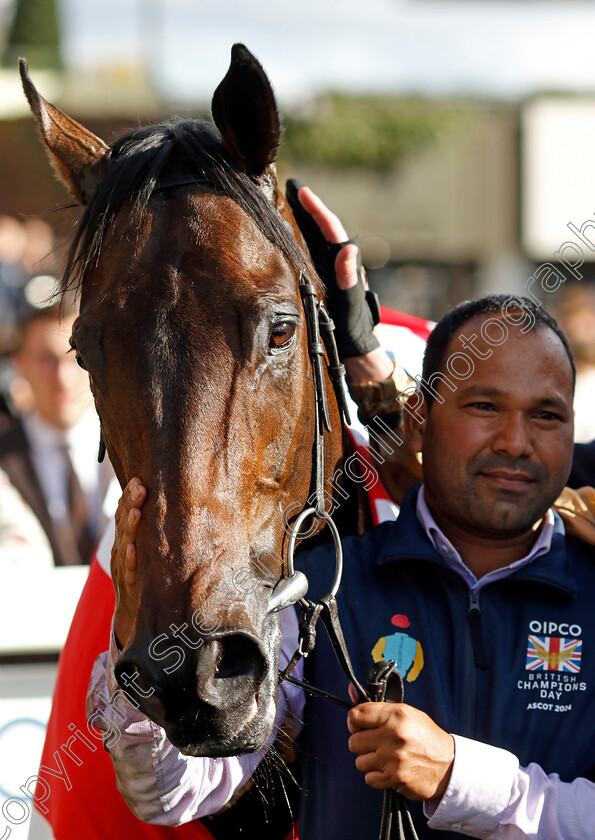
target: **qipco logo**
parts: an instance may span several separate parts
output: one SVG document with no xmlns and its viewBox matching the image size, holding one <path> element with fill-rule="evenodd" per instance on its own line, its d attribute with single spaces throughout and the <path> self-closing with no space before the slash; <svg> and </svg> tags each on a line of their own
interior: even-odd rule
<svg viewBox="0 0 595 840">
<path fill-rule="evenodd" d="M 579 638 L 582 634 L 582 629 L 580 625 L 576 624 L 571 624 L 564 622 L 559 623 L 552 621 L 546 621 L 532 620 L 529 625 L 530 632 L 544 636 L 553 636 L 558 635 L 564 637 Z"/>
</svg>

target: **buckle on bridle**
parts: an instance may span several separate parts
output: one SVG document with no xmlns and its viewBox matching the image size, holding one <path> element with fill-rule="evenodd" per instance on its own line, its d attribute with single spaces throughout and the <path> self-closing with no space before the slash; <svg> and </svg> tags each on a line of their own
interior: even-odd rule
<svg viewBox="0 0 595 840">
<path fill-rule="evenodd" d="M 343 563 L 342 547 L 339 532 L 329 513 L 323 510 L 319 511 L 312 506 L 302 511 L 292 526 L 287 555 L 287 572 L 279 580 L 273 590 L 269 603 L 268 613 L 276 612 L 299 601 L 302 605 L 306 605 L 305 596 L 308 590 L 308 581 L 303 572 L 295 569 L 294 558 L 296 541 L 299 536 L 299 531 L 304 521 L 311 515 L 324 519 L 330 528 L 335 546 L 335 572 L 331 588 L 321 601 L 330 597 L 334 598 L 338 591 L 342 577 Z"/>
</svg>

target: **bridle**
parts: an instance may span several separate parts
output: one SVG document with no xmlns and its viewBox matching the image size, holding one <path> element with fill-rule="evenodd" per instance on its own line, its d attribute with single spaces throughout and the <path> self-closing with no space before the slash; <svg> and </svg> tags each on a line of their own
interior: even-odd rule
<svg viewBox="0 0 595 840">
<path fill-rule="evenodd" d="M 277 583 L 271 595 L 268 612 L 274 613 L 299 602 L 300 608 L 298 647 L 285 669 L 279 672 L 279 683 L 286 680 L 313 694 L 349 709 L 353 704 L 295 678 L 290 675 L 300 659 L 307 656 L 315 645 L 317 620 L 321 619 L 326 629 L 339 663 L 355 690 L 358 703 L 369 701 L 403 702 L 403 681 L 393 662 L 381 660 L 372 667 L 366 689 L 356 678 L 340 623 L 336 598 L 342 578 L 343 558 L 341 539 L 336 525 L 326 507 L 324 487 L 324 433 L 331 431 L 324 372 L 325 352 L 327 368 L 342 419 L 349 425 L 350 419 L 344 384 L 345 368 L 340 361 L 334 336 L 335 326 L 323 302 L 318 299 L 316 286 L 300 272 L 299 289 L 305 315 L 309 356 L 312 370 L 316 410 L 313 452 L 313 503 L 303 509 L 291 527 L 286 560 L 286 570 Z M 308 581 L 303 572 L 295 569 L 294 557 L 296 544 L 302 524 L 311 516 L 324 520 L 331 532 L 335 550 L 335 574 L 330 590 L 316 601 L 307 600 Z M 379 840 L 391 840 L 393 824 L 395 840 L 418 840 L 406 799 L 394 790 L 385 791 Z M 197 186 L 201 179 L 163 181 L 154 188 L 158 191 L 183 186 Z M 102 461 L 107 450 L 101 431 L 98 460 Z"/>
<path fill-rule="evenodd" d="M 344 385 L 345 369 L 339 358 L 334 335 L 334 324 L 323 303 L 318 299 L 316 288 L 301 272 L 299 284 L 307 328 L 308 349 L 312 370 L 316 408 L 313 453 L 313 483 L 312 505 L 304 508 L 292 524 L 287 553 L 286 570 L 276 585 L 270 599 L 269 614 L 296 603 L 300 604 L 298 647 L 285 669 L 279 672 L 279 683 L 286 680 L 300 687 L 307 692 L 331 701 L 345 708 L 350 708 L 353 704 L 295 678 L 290 675 L 300 659 L 307 656 L 315 645 L 317 620 L 322 619 L 340 666 L 355 689 L 358 703 L 369 701 L 403 702 L 403 682 L 394 662 L 381 660 L 372 667 L 366 688 L 357 680 L 347 648 L 340 622 L 336 597 L 342 579 L 343 559 L 341 539 L 336 525 L 326 507 L 324 488 L 324 432 L 331 432 L 323 366 L 326 349 L 327 367 L 342 418 L 348 425 L 350 420 Z M 294 557 L 296 540 L 304 522 L 311 516 L 323 519 L 331 531 L 335 550 L 335 574 L 330 590 L 316 601 L 307 600 L 308 581 L 303 572 L 295 569 Z M 385 790 L 379 840 L 418 840 L 409 810 L 407 800 L 394 789 Z"/>
<path fill-rule="evenodd" d="M 300 600 L 306 593 L 308 584 L 304 574 L 295 570 L 294 559 L 296 539 L 304 522 L 311 516 L 323 519 L 331 530 L 336 552 L 336 568 L 332 591 L 333 597 L 338 591 L 342 574 L 342 550 L 339 532 L 331 516 L 326 510 L 326 502 L 324 490 L 324 432 L 332 432 L 327 400 L 323 366 L 325 347 L 329 358 L 328 370 L 342 418 L 349 424 L 350 418 L 344 388 L 345 368 L 339 359 L 334 336 L 334 324 L 323 304 L 318 300 L 316 287 L 300 273 L 299 289 L 304 311 L 307 330 L 308 351 L 312 369 L 316 411 L 313 450 L 313 478 L 311 483 L 314 487 L 312 505 L 303 509 L 291 527 L 286 563 L 287 569 L 277 584 L 270 599 L 269 612 L 276 612 Z"/>
<path fill-rule="evenodd" d="M 284 679 L 298 682 L 289 676 L 300 658 L 307 655 L 314 646 L 317 620 L 322 617 L 341 665 L 355 687 L 361 702 L 370 698 L 355 675 L 345 643 L 338 615 L 336 596 L 341 582 L 343 563 L 341 539 L 336 525 L 326 507 L 324 488 L 324 432 L 331 432 L 331 427 L 323 366 L 326 349 L 328 360 L 328 370 L 342 418 L 349 424 L 350 420 L 344 387 L 345 369 L 339 358 L 334 337 L 334 324 L 322 302 L 318 300 L 316 287 L 301 273 L 299 287 L 304 310 L 307 329 L 308 351 L 312 368 L 315 402 L 315 429 L 313 449 L 313 505 L 304 508 L 292 525 L 286 560 L 286 574 L 282 576 L 272 593 L 269 612 L 275 612 L 299 601 L 302 610 L 298 648 L 288 665 L 280 675 L 280 682 Z M 315 603 L 305 598 L 309 583 L 303 572 L 295 569 L 295 546 L 302 524 L 311 516 L 324 520 L 331 532 L 335 550 L 335 574 L 331 589 Z M 341 705 L 350 705 L 340 700 Z"/>
</svg>

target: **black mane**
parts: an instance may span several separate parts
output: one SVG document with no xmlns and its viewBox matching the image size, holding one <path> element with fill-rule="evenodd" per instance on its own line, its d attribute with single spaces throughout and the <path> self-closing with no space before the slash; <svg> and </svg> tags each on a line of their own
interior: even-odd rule
<svg viewBox="0 0 595 840">
<path fill-rule="evenodd" d="M 62 282 L 62 291 L 82 284 L 88 270 L 99 258 L 106 230 L 126 201 L 134 199 L 130 223 L 141 218 L 154 192 L 168 187 L 177 182 L 194 181 L 231 198 L 250 216 L 267 239 L 277 246 L 296 269 L 307 270 L 306 260 L 289 227 L 278 214 L 254 178 L 239 170 L 227 155 L 218 132 L 212 124 L 197 120 L 174 120 L 134 130 L 111 145 L 111 154 L 106 163 L 105 172 L 81 219 L 77 233 L 70 249 Z"/>
</svg>

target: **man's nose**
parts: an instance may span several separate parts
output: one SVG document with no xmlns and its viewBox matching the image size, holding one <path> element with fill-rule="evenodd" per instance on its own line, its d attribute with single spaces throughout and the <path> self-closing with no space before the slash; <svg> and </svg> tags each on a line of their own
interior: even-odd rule
<svg viewBox="0 0 595 840">
<path fill-rule="evenodd" d="M 530 456 L 534 452 L 531 424 L 529 419 L 521 412 L 513 412 L 503 416 L 494 437 L 492 447 L 495 452 L 505 453 L 512 457 Z"/>
</svg>

